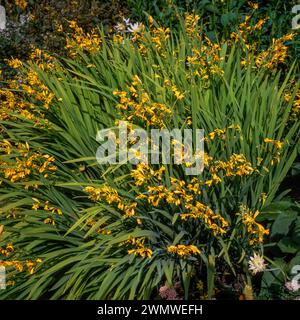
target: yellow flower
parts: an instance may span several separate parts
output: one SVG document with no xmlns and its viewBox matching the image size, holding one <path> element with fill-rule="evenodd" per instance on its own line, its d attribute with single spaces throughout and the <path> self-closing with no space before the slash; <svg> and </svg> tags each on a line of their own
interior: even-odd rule
<svg viewBox="0 0 300 320">
<path fill-rule="evenodd" d="M 262 52 L 257 56 L 256 61 L 256 65 L 258 68 L 263 67 L 272 70 L 276 69 L 279 64 L 284 63 L 287 56 L 287 52 L 288 48 L 284 43 L 284 42 L 289 41 L 295 36 L 295 33 L 292 33 L 285 35 L 279 39 L 273 40 L 273 44 L 266 50 Z"/>
<path fill-rule="evenodd" d="M 255 2 L 249 1 L 248 3 L 249 7 L 253 9 L 253 10 L 257 10 L 259 8 L 259 4 Z"/>
<path fill-rule="evenodd" d="M 184 97 L 184 93 L 180 92 L 175 84 L 174 86 L 173 84 L 172 89 L 172 90 L 177 100 L 182 100 Z"/>
<path fill-rule="evenodd" d="M 23 270 L 23 265 L 20 261 L 14 260 L 12 261 L 0 261 L 0 266 L 8 267 L 12 266 L 16 268 L 18 272 L 22 272 Z"/>
<path fill-rule="evenodd" d="M 151 249 L 143 247 L 142 245 L 141 247 L 139 247 L 135 249 L 128 250 L 128 254 L 132 254 L 141 256 L 143 258 L 151 258 L 153 254 L 153 251 Z"/>
<path fill-rule="evenodd" d="M 135 211 L 137 206 L 137 202 L 132 202 L 126 201 L 121 197 L 119 195 L 116 189 L 106 185 L 103 186 L 99 188 L 97 188 L 90 186 L 84 187 L 84 191 L 89 194 L 89 199 L 96 202 L 97 201 L 105 201 L 109 204 L 114 204 L 118 207 L 117 208 L 123 211 L 125 219 L 126 218 L 132 217 L 135 215 Z"/>
<path fill-rule="evenodd" d="M 12 145 L 8 140 L 4 139 L 3 138 L 3 142 L 0 142 L 0 147 L 5 153 L 6 154 L 8 155 L 11 154 L 12 150 L 13 150 L 13 146 Z"/>
<path fill-rule="evenodd" d="M 248 1 L 248 3 L 249 7 L 250 7 L 255 10 L 259 9 L 259 4 L 257 3 L 251 2 L 253 1 Z"/>
<path fill-rule="evenodd" d="M 220 139 L 225 139 L 226 129 L 215 129 L 214 131 L 209 133 L 209 138 L 212 140 L 214 140 L 216 136 L 222 138 Z"/>
<path fill-rule="evenodd" d="M 185 17 L 185 27 L 186 33 L 190 36 L 191 36 L 197 31 L 198 25 L 198 21 L 200 20 L 200 16 L 195 14 L 189 14 L 187 13 Z"/>
<path fill-rule="evenodd" d="M 189 203 L 185 204 L 185 209 L 189 210 L 187 212 L 180 215 L 182 220 L 187 220 L 188 218 L 195 219 L 200 219 L 205 225 L 209 230 L 211 230 L 214 235 L 224 235 L 229 224 L 221 215 L 217 214 L 210 208 L 204 204 L 198 201 L 197 201 L 195 205 Z"/>
<path fill-rule="evenodd" d="M 15 0 L 15 1 L 16 7 L 17 5 L 20 9 L 24 10 L 26 9 L 28 4 L 26 0 Z"/>
<path fill-rule="evenodd" d="M 249 243 L 250 245 L 254 245 L 263 243 L 264 239 L 264 236 L 269 234 L 269 230 L 264 228 L 264 227 L 256 221 L 257 216 L 261 213 L 258 210 L 254 212 L 253 212 L 248 208 L 244 206 L 242 206 L 242 223 L 246 226 L 248 234 L 249 234 Z"/>
<path fill-rule="evenodd" d="M 268 139 L 270 138 L 265 138 L 264 141 L 265 143 L 269 143 L 274 145 L 276 149 L 281 150 L 283 148 L 284 144 L 284 142 L 278 140 Z"/>
<path fill-rule="evenodd" d="M 261 30 L 263 26 L 268 19 L 260 19 L 255 25 L 253 28 L 255 29 L 253 30 Z"/>
<path fill-rule="evenodd" d="M 70 57 L 75 57 L 79 51 L 83 50 L 87 51 L 91 53 L 97 53 L 100 49 L 101 39 L 99 34 L 96 29 L 92 29 L 89 33 L 85 33 L 82 28 L 78 26 L 76 21 L 69 21 L 69 26 L 73 31 L 73 32 L 67 39 L 67 43 L 65 47 L 69 52 Z"/>
<path fill-rule="evenodd" d="M 155 178 L 160 181 L 162 180 L 162 177 L 166 169 L 165 166 L 161 166 L 158 170 L 153 170 L 148 164 L 140 163 L 139 163 L 136 168 L 137 169 L 132 170 L 131 175 L 135 180 L 135 184 L 138 186 L 144 185 L 147 182 L 152 178 Z"/>
<path fill-rule="evenodd" d="M 172 84 L 170 80 L 169 79 L 165 79 L 164 81 L 164 85 L 167 86 L 171 86 Z"/>
<path fill-rule="evenodd" d="M 73 20 L 72 20 L 70 21 L 69 22 L 69 27 L 73 29 L 77 28 L 77 22 Z"/>
<path fill-rule="evenodd" d="M 131 217 L 135 215 L 135 208 L 137 207 L 137 203 L 136 202 L 129 205 L 126 205 L 124 208 L 125 217 Z"/>
<path fill-rule="evenodd" d="M 8 65 L 13 68 L 17 69 L 22 67 L 23 65 L 22 61 L 16 58 L 11 58 L 13 59 L 7 60 Z"/>
<path fill-rule="evenodd" d="M 149 24 L 153 24 L 154 22 L 154 18 L 150 15 L 149 14 L 148 19 Z"/>
<path fill-rule="evenodd" d="M 187 125 L 192 125 L 192 117 L 187 117 L 186 121 Z"/>
<path fill-rule="evenodd" d="M 5 248 L 0 247 L 0 253 L 6 257 L 10 256 L 11 253 L 14 252 L 14 248 L 12 243 L 7 243 L 7 244 Z"/>
<path fill-rule="evenodd" d="M 147 125 L 152 126 L 156 125 L 162 128 L 166 127 L 165 120 L 171 116 L 172 112 L 171 108 L 164 104 L 150 101 L 150 96 L 143 87 L 143 84 L 140 78 L 136 75 L 135 75 L 129 88 L 129 94 L 125 91 L 114 90 L 113 94 L 119 96 L 119 102 L 116 107 L 119 109 L 119 113 L 123 120 L 125 120 L 131 123 L 135 120 L 145 122 Z"/>
<path fill-rule="evenodd" d="M 60 25 L 57 25 L 57 30 L 56 28 L 57 32 L 63 32 L 63 28 L 62 24 L 58 24 Z"/>
<path fill-rule="evenodd" d="M 46 218 L 44 221 L 45 224 L 55 225 L 55 220 L 51 218 Z"/>
<path fill-rule="evenodd" d="M 199 255 L 200 253 L 200 251 L 196 246 L 192 245 L 187 245 L 179 244 L 177 245 L 172 245 L 167 247 L 167 251 L 170 253 L 179 255 L 181 257 L 187 257 L 193 255 Z"/>
</svg>

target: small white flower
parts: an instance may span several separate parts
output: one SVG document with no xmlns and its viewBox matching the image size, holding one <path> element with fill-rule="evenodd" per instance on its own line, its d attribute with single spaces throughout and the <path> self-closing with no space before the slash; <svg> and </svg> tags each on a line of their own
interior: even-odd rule
<svg viewBox="0 0 300 320">
<path fill-rule="evenodd" d="M 253 257 L 250 257 L 249 264 L 249 269 L 252 273 L 254 275 L 258 273 L 263 272 L 266 268 L 266 264 L 263 257 L 256 253 L 254 253 Z"/>
<path fill-rule="evenodd" d="M 300 284 L 296 281 L 292 280 L 292 281 L 287 282 L 286 281 L 285 286 L 289 291 L 296 292 L 300 289 Z"/>
<path fill-rule="evenodd" d="M 130 18 L 127 19 L 123 18 L 123 22 L 127 25 L 131 24 L 130 23 Z"/>
<path fill-rule="evenodd" d="M 130 23 L 128 27 L 128 32 L 135 33 L 136 33 L 140 32 L 143 28 L 143 24 L 141 23 L 135 22 L 137 23 Z"/>
</svg>

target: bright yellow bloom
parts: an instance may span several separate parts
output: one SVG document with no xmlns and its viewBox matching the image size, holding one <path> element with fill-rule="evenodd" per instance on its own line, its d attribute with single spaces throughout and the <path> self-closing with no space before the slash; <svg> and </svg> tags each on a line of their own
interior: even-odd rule
<svg viewBox="0 0 300 320">
<path fill-rule="evenodd" d="M 124 121 L 125 120 L 131 123 L 135 121 L 140 121 L 150 126 L 157 126 L 161 128 L 166 127 L 165 120 L 169 118 L 172 113 L 171 108 L 166 105 L 161 103 L 151 102 L 150 95 L 143 87 L 141 79 L 136 75 L 135 75 L 131 84 L 128 88 L 129 90 L 129 94 L 125 91 L 114 90 L 113 94 L 119 96 L 119 102 L 116 106 L 119 110 L 120 115 Z"/>
<path fill-rule="evenodd" d="M 23 270 L 23 265 L 20 261 L 14 260 L 12 261 L 0 261 L 0 266 L 7 267 L 11 267 L 9 266 L 15 267 L 18 272 L 22 272 Z"/>
<path fill-rule="evenodd" d="M 177 100 L 182 100 L 184 97 L 184 93 L 180 92 L 175 84 L 174 86 L 173 84 L 172 88 L 171 88 Z"/>
<path fill-rule="evenodd" d="M 260 19 L 255 25 L 253 28 L 255 30 L 261 30 L 263 26 L 268 19 Z"/>
<path fill-rule="evenodd" d="M 264 141 L 265 143 L 269 143 L 274 145 L 276 149 L 281 150 L 283 148 L 284 144 L 284 142 L 278 140 L 268 139 L 270 138 L 265 138 Z"/>
<path fill-rule="evenodd" d="M 193 255 L 199 255 L 200 253 L 200 251 L 196 246 L 192 245 L 187 245 L 179 244 L 177 245 L 172 245 L 167 247 L 167 251 L 170 253 L 179 255 L 181 257 L 187 257 Z"/>
<path fill-rule="evenodd" d="M 45 219 L 44 220 L 44 224 L 56 225 L 55 224 L 55 220 L 52 218 L 47 218 Z"/>
<path fill-rule="evenodd" d="M 153 251 L 151 249 L 143 247 L 139 247 L 139 248 L 128 250 L 128 254 L 132 254 L 141 256 L 143 258 L 151 258 L 153 254 Z"/>
<path fill-rule="evenodd" d="M 161 182 L 164 173 L 166 169 L 163 165 L 157 170 L 153 170 L 150 166 L 150 165 L 142 163 L 138 163 L 136 169 L 135 169 L 131 171 L 131 175 L 135 180 L 135 184 L 138 186 L 144 185 L 147 182 L 152 178 L 156 179 Z"/>
<path fill-rule="evenodd" d="M 13 59 L 7 60 L 8 65 L 13 68 L 17 69 L 22 67 L 23 65 L 22 61 L 16 58 L 11 58 Z"/>
<path fill-rule="evenodd" d="M 70 57 L 75 57 L 78 53 L 78 51 L 83 50 L 93 53 L 97 53 L 100 49 L 101 39 L 99 34 L 96 29 L 91 30 L 90 33 L 85 33 L 81 27 L 79 27 L 76 21 L 69 21 L 69 26 L 73 31 L 73 33 L 67 39 L 67 43 L 65 47 L 69 52 Z"/>
<path fill-rule="evenodd" d="M 248 208 L 244 206 L 242 208 L 242 221 L 243 223 L 246 227 L 249 234 L 250 239 L 249 242 L 250 245 L 254 245 L 263 243 L 264 239 L 264 236 L 269 234 L 269 230 L 264 228 L 261 224 L 257 223 L 256 220 L 257 216 L 261 213 L 258 210 L 254 212 L 253 212 Z"/>
<path fill-rule="evenodd" d="M 200 16 L 195 14 L 189 14 L 187 13 L 185 17 L 185 27 L 186 33 L 190 36 L 191 36 L 197 31 L 198 25 L 198 21 L 200 20 Z"/>
<path fill-rule="evenodd" d="M 123 244 L 130 244 L 135 246 L 136 248 L 128 250 L 128 254 L 133 254 L 137 256 L 141 256 L 143 258 L 151 258 L 153 254 L 153 252 L 150 248 L 146 248 L 144 245 L 144 242 L 145 238 L 139 238 L 129 237 L 129 239 Z"/>
<path fill-rule="evenodd" d="M 216 137 L 220 137 L 221 139 L 225 139 L 226 129 L 215 129 L 214 131 L 209 133 L 209 138 L 212 140 L 216 139 L 214 138 Z"/>
<path fill-rule="evenodd" d="M 5 248 L 0 247 L 0 254 L 4 255 L 6 257 L 10 256 L 10 254 L 14 252 L 14 248 L 12 243 L 7 243 Z"/>
<path fill-rule="evenodd" d="M 16 7 L 17 5 L 20 9 L 25 10 L 27 8 L 28 4 L 26 0 L 15 0 Z"/>
<path fill-rule="evenodd" d="M 126 201 L 121 197 L 119 195 L 116 189 L 106 185 L 103 186 L 99 188 L 97 188 L 90 186 L 84 187 L 84 191 L 89 194 L 89 199 L 90 199 L 96 202 L 99 201 L 105 201 L 109 204 L 114 204 L 118 207 L 117 208 L 123 211 L 125 219 L 126 218 L 133 217 L 135 214 L 137 203 L 135 202 L 130 202 Z"/>
<path fill-rule="evenodd" d="M 197 201 L 195 205 L 189 203 L 185 205 L 185 207 L 188 211 L 187 212 L 180 215 L 182 220 L 186 220 L 190 218 L 193 219 L 198 219 L 202 221 L 209 230 L 211 230 L 214 235 L 224 235 L 229 224 L 221 215 L 217 214 L 211 209 L 209 207 L 202 203 Z"/>
</svg>

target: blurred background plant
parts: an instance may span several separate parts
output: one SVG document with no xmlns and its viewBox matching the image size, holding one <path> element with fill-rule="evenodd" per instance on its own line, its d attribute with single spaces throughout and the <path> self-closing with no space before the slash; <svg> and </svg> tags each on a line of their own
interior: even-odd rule
<svg viewBox="0 0 300 320">
<path fill-rule="evenodd" d="M 7 11 L 8 19 L 8 30 L 9 36 L 1 35 L 0 47 L 1 53 L 0 58 L 13 56 L 18 57 L 26 56 L 30 45 L 35 45 L 41 48 L 62 54 L 65 42 L 64 32 L 61 32 L 61 27 L 68 29 L 68 20 L 76 20 L 79 26 L 87 31 L 101 23 L 108 29 L 120 21 L 122 17 L 128 18 L 130 17 L 137 21 L 142 22 L 147 19 L 147 15 L 151 15 L 160 24 L 172 28 L 173 31 L 179 28 L 178 14 L 194 11 L 200 15 L 203 29 L 212 40 L 224 38 L 228 38 L 232 32 L 236 32 L 239 26 L 244 20 L 246 16 L 250 16 L 253 22 L 262 19 L 268 19 L 259 37 L 259 42 L 266 47 L 272 38 L 279 38 L 291 31 L 292 8 L 298 1 L 271 0 L 263 1 L 231 0 L 227 1 L 191 0 L 154 0 L 150 1 L 134 0 L 111 0 L 107 1 L 93 0 L 67 0 L 59 1 L 45 0 L 41 1 L 29 0 L 22 1 L 18 0 L 12 1 L 1 0 L 0 4 L 4 5 Z M 299 54 L 299 38 L 293 40 L 292 48 L 294 52 L 294 56 Z"/>
<path fill-rule="evenodd" d="M 61 1 L 47 0 L 40 1 L 30 0 L 15 0 L 11 1 L 1 0 L 0 3 L 6 8 L 8 21 L 7 28 L 4 32 L 0 32 L 0 62 L 7 58 L 14 57 L 22 59 L 27 59 L 33 47 L 37 47 L 41 49 L 53 52 L 61 55 L 65 54 L 66 33 L 72 31 L 69 27 L 69 21 L 76 21 L 86 32 L 102 24 L 107 28 L 115 24 L 124 16 L 128 16 L 128 11 L 119 0 L 102 1 L 90 0 L 65 0 Z"/>
</svg>

